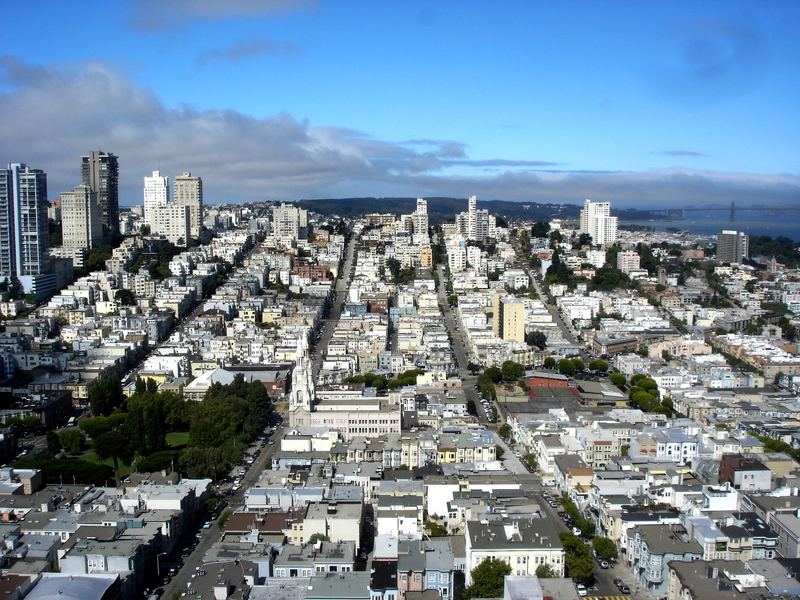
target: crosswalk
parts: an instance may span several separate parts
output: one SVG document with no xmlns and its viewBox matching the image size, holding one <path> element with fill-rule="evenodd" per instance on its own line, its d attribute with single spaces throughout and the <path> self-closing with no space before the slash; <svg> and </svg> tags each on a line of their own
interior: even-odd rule
<svg viewBox="0 0 800 600">
<path fill-rule="evenodd" d="M 587 596 L 585 600 L 631 600 L 631 596 L 627 595 L 608 595 L 604 596 Z"/>
</svg>

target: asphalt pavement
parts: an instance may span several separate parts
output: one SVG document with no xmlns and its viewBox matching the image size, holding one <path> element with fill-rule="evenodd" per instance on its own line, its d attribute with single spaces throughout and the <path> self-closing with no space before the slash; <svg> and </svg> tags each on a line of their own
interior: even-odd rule
<svg viewBox="0 0 800 600">
<path fill-rule="evenodd" d="M 192 580 L 197 568 L 204 564 L 204 557 L 214 543 L 221 540 L 222 532 L 215 519 L 209 529 L 202 529 L 201 523 L 197 523 L 198 544 L 183 561 L 183 565 L 164 588 L 161 598 L 170 599 L 175 592 L 188 592 L 187 586 Z M 250 467 L 246 469 L 246 473 L 241 482 L 241 488 L 225 498 L 228 504 L 227 509 L 237 510 L 242 508 L 244 503 L 244 491 L 257 483 L 262 472 L 267 468 L 271 468 L 271 460 L 283 433 L 283 428 L 279 426 L 276 431 L 268 437 L 268 441 L 261 451 L 258 457 Z M 161 573 L 166 573 L 175 560 L 161 559 Z M 251 450 L 258 447 L 258 444 L 251 446 Z M 229 486 L 220 486 L 225 490 Z M 269 441 L 275 441 L 271 445 Z"/>
<path fill-rule="evenodd" d="M 315 346 L 312 359 L 312 372 L 315 378 L 319 373 L 322 365 L 324 353 L 333 334 L 342 311 L 342 306 L 346 300 L 351 279 L 354 251 L 357 240 L 355 235 L 351 235 L 346 249 L 345 259 L 341 274 L 336 280 L 334 300 L 328 317 L 323 324 L 320 337 Z"/>
</svg>

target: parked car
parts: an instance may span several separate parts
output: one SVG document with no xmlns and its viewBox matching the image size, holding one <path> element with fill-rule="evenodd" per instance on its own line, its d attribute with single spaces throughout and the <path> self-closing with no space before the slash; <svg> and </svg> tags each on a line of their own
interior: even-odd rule
<svg viewBox="0 0 800 600">
<path fill-rule="evenodd" d="M 615 578 L 613 581 L 614 585 L 618 588 L 620 588 L 624 584 L 623 580 L 619 578 Z"/>
<path fill-rule="evenodd" d="M 599 564 L 602 569 L 608 569 L 609 567 L 609 563 L 605 560 L 601 560 L 600 559 Z"/>
<path fill-rule="evenodd" d="M 631 592 L 629 585 L 623 584 L 620 589 L 620 592 L 623 594 L 630 594 Z"/>
<path fill-rule="evenodd" d="M 585 586 L 581 584 L 576 584 L 576 589 L 579 596 L 583 597 L 587 596 L 588 592 Z"/>
</svg>

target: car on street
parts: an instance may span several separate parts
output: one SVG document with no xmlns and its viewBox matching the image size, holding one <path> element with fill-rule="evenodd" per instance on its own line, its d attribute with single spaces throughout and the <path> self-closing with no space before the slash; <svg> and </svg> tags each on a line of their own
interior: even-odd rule
<svg viewBox="0 0 800 600">
<path fill-rule="evenodd" d="M 211 528 L 212 524 L 211 521 L 207 521 L 203 524 L 202 528 L 204 529 L 208 529 Z"/>
<path fill-rule="evenodd" d="M 600 559 L 599 564 L 602 569 L 608 569 L 609 567 L 609 563 L 605 560 L 601 560 Z"/>
<path fill-rule="evenodd" d="M 623 594 L 630 594 L 631 592 L 630 588 L 628 585 L 624 584 L 620 587 L 620 592 Z"/>
<path fill-rule="evenodd" d="M 585 586 L 581 584 L 576 584 L 576 589 L 579 596 L 583 597 L 587 596 L 588 592 Z"/>
<path fill-rule="evenodd" d="M 618 588 L 620 588 L 624 584 L 623 580 L 619 578 L 615 578 L 613 581 L 613 584 Z"/>
</svg>

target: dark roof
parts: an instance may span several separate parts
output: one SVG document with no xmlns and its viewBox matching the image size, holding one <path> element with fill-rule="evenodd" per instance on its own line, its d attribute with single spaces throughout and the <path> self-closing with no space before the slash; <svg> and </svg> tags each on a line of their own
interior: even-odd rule
<svg viewBox="0 0 800 600">
<path fill-rule="evenodd" d="M 372 571 L 370 581 L 370 590 L 376 590 L 397 589 L 397 561 L 377 561 L 372 563 Z"/>
</svg>

